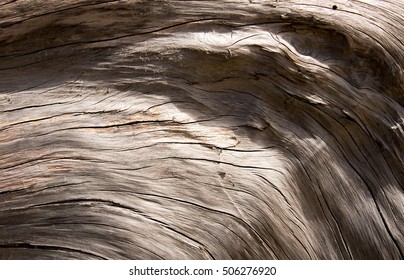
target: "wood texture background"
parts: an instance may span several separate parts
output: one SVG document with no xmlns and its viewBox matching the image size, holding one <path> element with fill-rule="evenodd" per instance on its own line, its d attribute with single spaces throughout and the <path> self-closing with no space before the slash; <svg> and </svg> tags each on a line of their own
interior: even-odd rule
<svg viewBox="0 0 404 280">
<path fill-rule="evenodd" d="M 403 127 L 404 73 L 404 2 L 399 0 L 381 1 L 254 0 L 246 1 L 200 1 L 0 0 L 0 259 L 352 259 L 404 259 Z"/>
</svg>

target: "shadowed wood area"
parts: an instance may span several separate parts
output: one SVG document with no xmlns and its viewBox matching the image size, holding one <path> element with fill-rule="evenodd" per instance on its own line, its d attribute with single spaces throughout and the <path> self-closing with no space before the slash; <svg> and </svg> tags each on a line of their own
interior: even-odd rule
<svg viewBox="0 0 404 280">
<path fill-rule="evenodd" d="M 404 2 L 396 0 L 382 1 L 277 0 L 201 1 L 0 0 L 0 259 L 403 259 L 404 255 L 404 161 L 403 157 L 404 91 Z"/>
</svg>

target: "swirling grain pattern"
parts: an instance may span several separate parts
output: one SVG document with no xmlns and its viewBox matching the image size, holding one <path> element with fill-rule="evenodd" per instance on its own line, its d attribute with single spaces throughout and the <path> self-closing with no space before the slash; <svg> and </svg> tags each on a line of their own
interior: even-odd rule
<svg viewBox="0 0 404 280">
<path fill-rule="evenodd" d="M 338 0 L 157 1 L 45 0 L 1 0 L 0 5 L 0 259 L 404 259 L 404 175 L 403 171 L 404 77 L 404 1 Z"/>
</svg>

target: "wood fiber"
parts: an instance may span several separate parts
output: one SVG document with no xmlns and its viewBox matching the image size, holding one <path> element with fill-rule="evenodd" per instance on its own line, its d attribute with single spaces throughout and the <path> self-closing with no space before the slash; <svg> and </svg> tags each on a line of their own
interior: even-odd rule
<svg viewBox="0 0 404 280">
<path fill-rule="evenodd" d="M 403 259 L 404 255 L 404 161 L 403 157 L 404 91 L 404 1 L 300 0 L 192 1 L 0 0 L 0 259 Z"/>
</svg>

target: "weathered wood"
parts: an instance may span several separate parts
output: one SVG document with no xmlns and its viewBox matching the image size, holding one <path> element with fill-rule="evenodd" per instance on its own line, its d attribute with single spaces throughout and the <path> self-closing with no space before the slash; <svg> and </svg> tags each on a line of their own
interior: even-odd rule
<svg viewBox="0 0 404 280">
<path fill-rule="evenodd" d="M 93 259 L 402 259 L 404 255 L 403 128 L 404 1 L 384 1 L 251 0 L 241 1 L 102 1 L 96 0 L 4 1 L 0 2 L 0 258 L 5 259 Z"/>
</svg>

